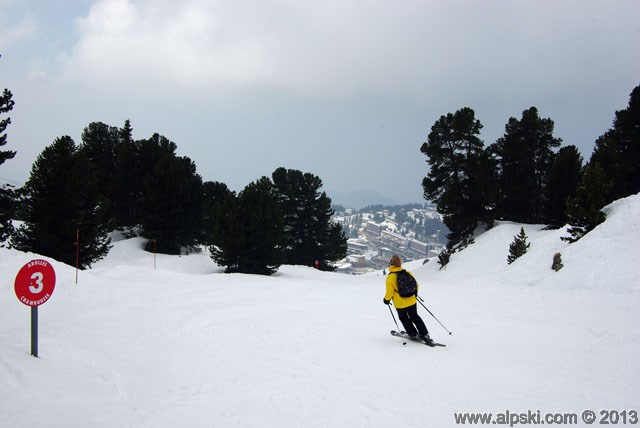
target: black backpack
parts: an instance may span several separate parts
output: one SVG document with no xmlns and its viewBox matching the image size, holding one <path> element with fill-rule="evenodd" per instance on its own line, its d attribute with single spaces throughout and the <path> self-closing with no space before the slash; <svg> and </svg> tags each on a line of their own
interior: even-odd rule
<svg viewBox="0 0 640 428">
<path fill-rule="evenodd" d="M 405 298 L 417 295 L 417 283 L 414 277 L 405 270 L 403 270 L 396 272 L 397 278 L 397 291 L 400 296 Z"/>
</svg>

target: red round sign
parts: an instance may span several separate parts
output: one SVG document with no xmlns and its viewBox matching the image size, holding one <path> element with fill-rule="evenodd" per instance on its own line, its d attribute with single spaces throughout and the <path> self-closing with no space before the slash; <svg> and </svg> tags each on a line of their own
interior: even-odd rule
<svg viewBox="0 0 640 428">
<path fill-rule="evenodd" d="M 45 260 L 38 259 L 30 261 L 21 268 L 15 279 L 15 292 L 20 302 L 28 306 L 38 306 L 44 303 L 50 298 L 54 291 L 56 279 L 55 272 L 51 264 Z"/>
</svg>

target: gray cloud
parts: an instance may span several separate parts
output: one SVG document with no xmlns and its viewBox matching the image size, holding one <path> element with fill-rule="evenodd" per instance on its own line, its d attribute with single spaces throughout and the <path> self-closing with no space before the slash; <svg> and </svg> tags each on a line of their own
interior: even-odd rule
<svg viewBox="0 0 640 428">
<path fill-rule="evenodd" d="M 19 2 L 42 24 L 39 38 L 21 56 L 26 57 L 22 78 L 19 67 L 6 57 L 0 63 L 0 71 L 9 67 L 17 104 L 11 131 L 22 160 L 7 162 L 7 168 L 26 170 L 38 152 L 58 135 L 69 134 L 77 138 L 88 122 L 100 120 L 119 126 L 127 117 L 132 120 L 138 139 L 159 131 L 177 143 L 181 152 L 193 158 L 205 179 L 217 179 L 238 188 L 281 165 L 318 173 L 328 187 L 350 190 L 369 187 L 403 200 L 421 200 L 420 182 L 426 171 L 425 159 L 418 151 L 437 117 L 465 106 L 473 107 L 485 127 L 482 134 L 487 145 L 501 135 L 508 118 L 533 105 L 556 122 L 556 134 L 568 144 L 577 144 L 587 159 L 596 138 L 610 127 L 614 111 L 625 107 L 631 90 L 640 83 L 640 8 L 636 0 L 440 1 L 248 0 L 226 1 L 183 0 L 75 0 L 78 10 L 29 9 L 30 1 Z M 28 125 L 35 120 L 40 124 L 36 129 Z"/>
<path fill-rule="evenodd" d="M 13 2 L 10 0 L 2 0 L 0 3 L 0 51 L 4 51 L 10 47 L 18 44 L 33 37 L 36 30 L 37 25 L 34 18 L 29 14 L 16 17 L 7 13 L 7 9 Z"/>
<path fill-rule="evenodd" d="M 443 88 L 455 86 L 467 89 L 500 81 L 508 92 L 509 84 L 543 82 L 549 86 L 599 67 L 593 61 L 606 61 L 629 55 L 638 41 L 636 13 L 628 13 L 623 6 L 633 11 L 632 2 L 615 2 L 620 8 L 602 1 L 544 1 L 528 2 L 498 1 L 455 1 L 351 2 L 339 0 L 308 2 L 278 0 L 218 2 L 201 0 L 173 1 L 142 0 L 135 2 L 124 0 L 102 0 L 94 4 L 86 17 L 78 19 L 79 38 L 67 61 L 67 70 L 73 77 L 86 76 L 95 79 L 134 81 L 143 77 L 148 84 L 161 83 L 197 88 L 242 87 L 263 86 L 305 93 L 340 96 L 370 92 L 396 96 L 440 94 Z"/>
</svg>

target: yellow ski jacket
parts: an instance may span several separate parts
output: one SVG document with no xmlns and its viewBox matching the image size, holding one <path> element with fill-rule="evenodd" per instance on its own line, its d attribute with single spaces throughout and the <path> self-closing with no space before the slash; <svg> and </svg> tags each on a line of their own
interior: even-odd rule
<svg viewBox="0 0 640 428">
<path fill-rule="evenodd" d="M 415 296 L 405 298 L 400 296 L 397 290 L 397 277 L 396 273 L 404 269 L 401 267 L 390 266 L 389 271 L 386 280 L 386 293 L 384 299 L 387 300 L 393 300 L 393 303 L 396 308 L 399 309 L 405 308 L 416 304 L 417 301 Z M 419 290 L 420 287 L 417 283 L 417 289 Z M 412 276 L 414 275 L 410 272 L 406 271 Z"/>
</svg>

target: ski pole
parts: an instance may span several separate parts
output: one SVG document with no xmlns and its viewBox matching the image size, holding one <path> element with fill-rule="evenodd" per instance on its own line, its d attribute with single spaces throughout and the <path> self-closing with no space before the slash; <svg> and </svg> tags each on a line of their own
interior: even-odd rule
<svg viewBox="0 0 640 428">
<path fill-rule="evenodd" d="M 446 331 L 450 334 L 448 335 L 452 335 L 452 332 L 448 330 L 428 308 L 421 302 L 425 301 L 420 297 L 417 294 L 416 296 L 418 300 L 418 301 L 422 306 L 445 330 Z"/>
<path fill-rule="evenodd" d="M 391 308 L 391 305 L 387 305 L 389 309 L 395 324 L 398 332 L 399 334 L 401 331 L 399 327 L 396 319 Z M 404 337 L 405 336 L 401 336 L 403 343 L 401 344 L 406 345 L 406 341 Z"/>
</svg>

